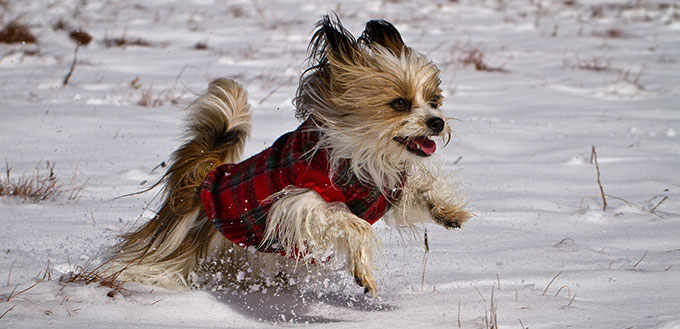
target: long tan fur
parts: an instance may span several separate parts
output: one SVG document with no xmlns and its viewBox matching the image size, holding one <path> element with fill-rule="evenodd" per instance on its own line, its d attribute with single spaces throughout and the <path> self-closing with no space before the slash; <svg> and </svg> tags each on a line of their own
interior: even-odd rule
<svg viewBox="0 0 680 329">
<path fill-rule="evenodd" d="M 164 286 L 171 288 L 180 288 L 188 286 L 187 277 L 201 259 L 216 254 L 222 254 L 232 246 L 204 216 L 200 200 L 199 189 L 208 173 L 221 164 L 238 162 L 251 129 L 251 120 L 246 91 L 233 80 L 217 79 L 210 84 L 209 89 L 188 107 L 188 126 L 185 136 L 188 141 L 173 153 L 170 167 L 159 183 L 164 183 L 164 200 L 157 216 L 134 231 L 123 236 L 121 241 L 116 247 L 109 271 L 118 274 L 120 279 Z"/>
</svg>

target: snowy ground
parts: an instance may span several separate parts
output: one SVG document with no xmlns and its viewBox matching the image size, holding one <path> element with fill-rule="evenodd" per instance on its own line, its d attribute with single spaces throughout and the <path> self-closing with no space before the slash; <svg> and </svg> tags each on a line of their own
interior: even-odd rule
<svg viewBox="0 0 680 329">
<path fill-rule="evenodd" d="M 680 6 L 674 1 L 499 0 L 417 1 L 183 1 L 181 5 L 163 1 L 9 1 L 0 1 L 0 24 L 19 18 L 38 38 L 37 44 L 0 44 L 0 157 L 12 166 L 12 175 L 31 174 L 38 163 L 55 163 L 55 175 L 65 188 L 86 184 L 77 200 L 68 200 L 68 193 L 40 204 L 7 198 L 0 199 L 0 328 L 207 327 L 260 328 L 285 323 L 287 327 L 412 328 L 484 328 L 493 295 L 500 328 L 680 328 L 680 89 Z M 451 232 L 428 225 L 430 250 L 422 283 L 423 243 L 402 238 L 381 222 L 376 225 L 386 247 L 380 262 L 380 297 L 371 301 L 347 277 L 330 276 L 327 283 L 299 284 L 284 293 L 209 291 L 178 292 L 126 283 L 126 293 L 108 297 L 110 289 L 93 285 L 61 284 L 57 278 L 77 265 L 99 264 L 118 233 L 128 230 L 151 200 L 153 193 L 118 199 L 114 197 L 140 190 L 159 177 L 163 169 L 155 168 L 178 146 L 183 107 L 215 77 L 233 77 L 247 86 L 254 115 L 254 133 L 245 151 L 251 155 L 270 144 L 277 136 L 297 126 L 291 102 L 314 22 L 333 9 L 356 36 L 369 18 L 387 18 L 399 28 L 408 44 L 431 57 L 442 69 L 446 114 L 454 118 L 455 139 L 439 156 L 447 172 L 459 178 L 476 216 L 462 230 Z M 95 40 L 78 51 L 78 61 L 68 86 L 61 86 L 72 60 L 75 46 L 65 31 L 52 29 L 59 20 L 90 33 Z M 603 212 L 595 168 L 590 162 L 592 145 L 596 147 L 603 188 L 610 206 Z M 463 63 L 473 49 L 481 50 L 487 71 Z M 129 42 L 146 41 L 148 46 L 107 47 L 105 41 L 123 37 Z M 51 277 L 39 282 L 48 266 Z"/>
</svg>

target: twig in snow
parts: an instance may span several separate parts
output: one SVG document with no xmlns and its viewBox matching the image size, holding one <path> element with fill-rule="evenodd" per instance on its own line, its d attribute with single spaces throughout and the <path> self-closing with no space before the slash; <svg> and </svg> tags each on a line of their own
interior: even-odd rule
<svg viewBox="0 0 680 329">
<path fill-rule="evenodd" d="M 640 207 L 629 201 L 620 197 L 614 196 L 609 194 L 605 194 L 606 197 L 608 197 L 616 199 L 622 201 L 628 205 L 628 206 L 632 207 L 636 207 L 640 208 Z"/>
<path fill-rule="evenodd" d="M 655 214 L 655 210 L 665 201 L 668 199 L 668 196 L 663 196 L 663 199 L 654 206 L 649 212 L 653 214 Z M 652 200 L 657 197 L 659 196 L 655 196 Z"/>
<path fill-rule="evenodd" d="M 544 295 L 545 295 L 551 285 L 555 280 L 562 272 L 563 271 L 561 271 L 557 273 L 548 284 L 545 289 L 543 293 L 541 294 Z"/>
<path fill-rule="evenodd" d="M 425 229 L 424 236 L 424 242 L 425 248 L 422 266 L 421 285 L 421 292 L 424 288 L 424 282 L 426 266 L 427 261 L 429 253 L 430 253 L 429 244 L 428 240 L 427 229 Z"/>
<path fill-rule="evenodd" d="M 498 274 L 496 274 L 497 280 L 498 289 L 501 290 L 500 278 Z"/>
<path fill-rule="evenodd" d="M 7 302 L 9 302 L 14 298 L 28 291 L 36 286 L 48 278 L 49 268 L 49 261 L 45 272 L 42 277 L 36 282 L 32 285 L 25 289 L 15 294 L 16 288 L 17 290 L 18 285 L 15 287 L 7 298 Z M 50 280 L 51 278 L 51 274 L 49 274 L 50 276 Z"/>
<path fill-rule="evenodd" d="M 76 65 L 77 61 L 77 55 L 78 51 L 80 48 L 80 44 L 78 44 L 75 49 L 74 51 L 74 55 L 72 63 L 68 72 L 63 81 L 63 86 L 66 86 L 68 83 L 72 75 Z"/>
<path fill-rule="evenodd" d="M 428 236 L 427 231 L 427 229 L 425 229 L 424 234 L 424 242 L 425 252 L 428 253 L 430 252 Z"/>
<path fill-rule="evenodd" d="M 497 304 L 495 303 L 494 296 L 494 288 L 492 285 L 492 288 L 490 304 L 489 316 L 487 318 L 487 312 L 485 312 L 485 317 L 486 327 L 484 328 L 493 329 L 498 329 L 497 314 Z"/>
<path fill-rule="evenodd" d="M 605 197 L 605 193 L 604 193 L 600 178 L 600 171 L 595 146 L 592 146 L 591 156 L 591 160 L 595 159 L 594 160 L 596 166 L 597 174 L 597 181 L 600 189 L 601 195 L 603 202 L 603 211 L 606 211 L 607 203 Z"/>
<path fill-rule="evenodd" d="M 486 301 L 483 295 L 479 289 L 475 286 L 473 284 L 473 286 L 478 293 L 484 302 L 485 301 Z"/>
<path fill-rule="evenodd" d="M 10 293 L 7 297 L 7 300 L 5 301 L 9 302 L 10 301 L 19 285 L 20 284 L 17 284 Z M 3 297 L 4 299 L 4 296 Z"/>
<path fill-rule="evenodd" d="M 15 305 L 17 304 L 14 305 L 11 307 L 1 315 L 0 314 L 0 319 L 1 319 L 8 313 L 17 306 Z"/>
<path fill-rule="evenodd" d="M 570 289 L 569 287 L 565 285 L 560 287 L 555 295 L 556 298 L 565 287 L 567 289 L 568 297 L 569 298 L 571 298 L 571 294 Z"/>
<path fill-rule="evenodd" d="M 518 319 L 518 321 L 519 321 L 522 328 L 522 329 L 526 329 L 525 325 L 524 327 L 522 320 L 521 322 L 521 319 Z"/>
<path fill-rule="evenodd" d="M 571 237 L 566 237 L 558 242 L 555 246 L 556 247 L 558 247 L 562 245 L 565 245 L 567 241 L 571 241 L 571 244 L 575 244 L 575 243 L 574 239 L 570 238 Z"/>
<path fill-rule="evenodd" d="M 15 264 L 16 260 L 14 260 L 11 265 L 9 271 L 7 279 L 7 287 L 11 286 L 10 285 L 10 280 L 14 264 Z"/>
<path fill-rule="evenodd" d="M 78 312 L 80 309 L 81 308 L 78 308 L 74 309 L 70 311 L 67 309 L 65 309 L 65 310 L 69 317 L 72 317 L 73 314 Z"/>
<path fill-rule="evenodd" d="M 458 309 L 457 322 L 458 328 L 461 328 L 461 319 L 460 321 L 461 315 L 461 302 L 459 301 L 458 305 Z"/>
<path fill-rule="evenodd" d="M 282 85 L 278 85 L 278 86 L 274 88 L 258 102 L 259 105 L 263 104 L 266 100 L 270 98 L 280 87 Z"/>
<path fill-rule="evenodd" d="M 93 223 L 93 227 L 97 226 L 96 225 L 96 223 L 92 209 L 90 209 L 91 218 Z"/>
<path fill-rule="evenodd" d="M 571 299 L 567 306 L 567 307 L 571 306 L 571 305 L 575 299 L 577 294 L 575 293 L 573 297 Z"/>
<path fill-rule="evenodd" d="M 599 197 L 599 195 L 588 195 L 590 196 L 585 196 L 581 197 L 579 208 L 579 214 L 582 210 L 583 212 L 583 204 L 585 199 L 594 199 Z"/>
<path fill-rule="evenodd" d="M 177 74 L 173 83 L 172 89 L 174 90 L 181 76 L 186 69 L 190 67 L 193 68 L 197 68 L 196 66 L 188 64 L 185 64 L 181 69 L 178 74 Z"/>
<path fill-rule="evenodd" d="M 51 277 L 52 271 L 50 268 L 50 262 L 48 258 L 48 261 L 47 266 L 45 271 L 45 275 L 47 275 L 47 281 L 52 280 L 52 275 Z"/>
<path fill-rule="evenodd" d="M 648 253 L 648 249 L 647 252 L 646 250 L 644 254 L 640 259 L 640 260 L 633 265 L 633 268 L 637 267 L 642 261 L 646 256 Z"/>
<path fill-rule="evenodd" d="M 77 61 L 77 55 L 79 50 L 81 46 L 87 46 L 91 42 L 92 38 L 89 34 L 83 31 L 79 30 L 75 30 L 70 33 L 70 37 L 72 41 L 76 42 L 77 45 L 74 51 L 74 55 L 72 63 L 69 71 L 65 77 L 63 81 L 63 86 L 67 85 L 75 68 Z"/>
</svg>

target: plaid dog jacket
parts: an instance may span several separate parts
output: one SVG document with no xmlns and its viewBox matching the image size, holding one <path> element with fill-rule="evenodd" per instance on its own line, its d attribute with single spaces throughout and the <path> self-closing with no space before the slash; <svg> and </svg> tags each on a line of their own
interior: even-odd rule
<svg viewBox="0 0 680 329">
<path fill-rule="evenodd" d="M 269 252 L 281 252 L 279 244 L 275 241 L 262 242 L 266 224 L 267 215 L 273 204 L 281 195 L 276 194 L 290 186 L 315 190 L 326 202 L 343 202 L 352 213 L 372 224 L 379 220 L 402 193 L 400 187 L 390 191 L 380 191 L 375 187 L 361 183 L 351 171 L 347 162 L 343 163 L 337 173 L 331 179 L 329 172 L 328 150 L 324 149 L 314 150 L 319 138 L 319 133 L 308 119 L 294 131 L 286 133 L 277 139 L 272 146 L 237 164 L 223 164 L 212 171 L 201 186 L 201 200 L 207 216 L 227 239 L 243 247 L 254 246 L 260 251 Z M 405 181 L 405 174 L 402 179 L 402 187 Z"/>
</svg>

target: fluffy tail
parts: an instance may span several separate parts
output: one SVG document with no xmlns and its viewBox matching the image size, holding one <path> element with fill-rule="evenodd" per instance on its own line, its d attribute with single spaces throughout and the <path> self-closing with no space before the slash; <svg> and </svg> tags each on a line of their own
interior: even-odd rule
<svg viewBox="0 0 680 329">
<path fill-rule="evenodd" d="M 157 216 L 133 232 L 124 235 L 122 241 L 116 246 L 108 271 L 123 280 L 163 286 L 176 289 L 188 286 L 188 274 L 196 267 L 200 259 L 223 252 L 231 245 L 206 218 L 202 209 L 199 190 L 207 174 L 222 163 L 238 163 L 251 129 L 251 120 L 246 92 L 242 86 L 232 80 L 218 79 L 211 82 L 208 90 L 189 106 L 188 126 L 185 136 L 188 141 L 172 154 L 171 165 L 159 183 L 163 183 L 164 202 Z"/>
</svg>

